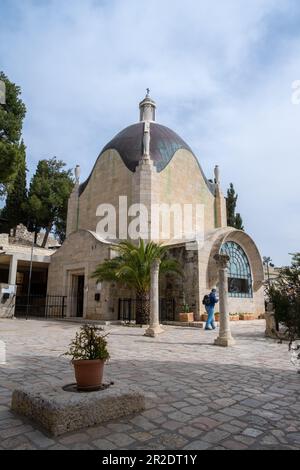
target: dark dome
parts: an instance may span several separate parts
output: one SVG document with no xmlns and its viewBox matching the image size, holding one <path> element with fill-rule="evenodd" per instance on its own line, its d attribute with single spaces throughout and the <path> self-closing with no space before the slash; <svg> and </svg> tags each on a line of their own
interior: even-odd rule
<svg viewBox="0 0 300 470">
<path fill-rule="evenodd" d="M 158 172 L 162 171 L 170 161 L 175 153 L 179 149 L 185 149 L 192 152 L 189 146 L 174 132 L 170 129 L 162 125 L 155 123 L 150 123 L 150 151 L 151 159 L 156 167 Z M 140 122 L 126 128 L 117 134 L 103 149 L 100 155 L 105 151 L 109 149 L 113 149 L 117 150 L 128 169 L 134 172 L 136 167 L 139 163 L 143 155 L 143 139 L 144 123 Z"/>
<path fill-rule="evenodd" d="M 150 126 L 150 156 L 158 172 L 161 172 L 169 163 L 178 149 L 185 149 L 193 153 L 191 149 L 182 138 L 173 131 L 167 127 L 151 121 Z M 116 135 L 102 150 L 98 158 L 99 159 L 106 150 L 113 149 L 118 152 L 127 168 L 133 173 L 143 156 L 143 142 L 144 122 L 140 122 L 127 127 Z M 87 185 L 90 178 L 80 185 L 79 192 L 81 194 Z M 210 190 L 212 190 L 209 183 L 206 179 L 199 164 L 202 174 Z"/>
</svg>

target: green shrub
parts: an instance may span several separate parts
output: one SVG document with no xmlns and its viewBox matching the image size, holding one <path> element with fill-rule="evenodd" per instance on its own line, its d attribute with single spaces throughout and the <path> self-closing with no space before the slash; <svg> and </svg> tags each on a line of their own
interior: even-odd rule
<svg viewBox="0 0 300 470">
<path fill-rule="evenodd" d="M 287 267 L 281 269 L 278 278 L 267 288 L 269 298 L 273 305 L 276 320 L 286 328 L 286 335 L 290 342 L 290 344 L 297 339 L 300 339 L 300 253 L 298 253 L 293 255 L 291 266 Z"/>
<path fill-rule="evenodd" d="M 71 356 L 72 360 L 89 360 L 100 359 L 105 361 L 109 359 L 109 354 L 107 348 L 107 342 L 106 337 L 108 333 L 104 334 L 102 328 L 92 325 L 85 324 L 81 326 L 80 330 L 76 333 L 75 337 L 71 342 L 69 346 L 69 350 L 64 354 L 70 356 Z"/>
</svg>

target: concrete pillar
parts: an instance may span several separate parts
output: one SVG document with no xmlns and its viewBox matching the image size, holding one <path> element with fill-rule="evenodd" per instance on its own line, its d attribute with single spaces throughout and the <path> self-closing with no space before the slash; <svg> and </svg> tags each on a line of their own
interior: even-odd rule
<svg viewBox="0 0 300 470">
<path fill-rule="evenodd" d="M 137 207 L 140 212 L 140 238 L 147 241 L 157 237 L 152 237 L 153 231 L 153 226 L 155 226 L 155 213 L 153 216 L 153 211 L 158 199 L 157 200 L 158 195 L 156 189 L 156 184 L 157 172 L 152 160 L 151 160 L 149 155 L 144 155 L 136 169 L 135 173 L 133 174 L 132 185 L 133 185 L 132 194 L 133 204 L 137 204 Z M 146 208 L 147 213 L 143 212 Z"/>
<path fill-rule="evenodd" d="M 8 280 L 8 284 L 12 285 L 16 285 L 16 281 L 17 267 L 18 260 L 16 256 L 14 255 L 12 255 L 10 261 L 9 275 Z"/>
<path fill-rule="evenodd" d="M 231 335 L 229 314 L 228 307 L 228 291 L 227 268 L 230 258 L 228 255 L 222 254 L 216 254 L 214 258 L 217 264 L 219 277 L 219 292 L 220 314 L 220 320 L 219 335 L 215 341 L 214 344 L 225 347 L 234 345 L 235 342 Z"/>
<path fill-rule="evenodd" d="M 219 167 L 217 164 L 214 170 L 215 176 L 215 216 L 216 218 L 215 222 L 216 228 L 222 227 L 226 227 L 227 225 L 227 218 L 226 201 L 222 192 L 222 191 L 220 183 L 220 172 Z"/>
<path fill-rule="evenodd" d="M 76 182 L 72 192 L 71 193 L 69 197 L 68 204 L 67 218 L 66 227 L 66 237 L 68 237 L 70 233 L 71 233 L 78 230 L 79 216 L 79 184 L 80 183 Z"/>
<path fill-rule="evenodd" d="M 158 333 L 159 334 L 165 331 L 160 327 L 159 318 L 159 271 L 160 261 L 159 259 L 155 259 L 152 264 L 151 269 L 151 279 L 150 302 L 150 323 L 148 328 L 145 333 L 145 336 L 155 337 Z"/>
</svg>

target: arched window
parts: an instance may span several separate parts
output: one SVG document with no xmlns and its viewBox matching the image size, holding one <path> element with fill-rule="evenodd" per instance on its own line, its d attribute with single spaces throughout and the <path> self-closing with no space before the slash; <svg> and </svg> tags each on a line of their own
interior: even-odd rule
<svg viewBox="0 0 300 470">
<path fill-rule="evenodd" d="M 230 258 L 228 270 L 228 293 L 230 297 L 252 297 L 252 278 L 250 266 L 248 259 L 244 251 L 241 246 L 234 242 L 226 242 L 221 248 L 221 252 L 228 255 Z"/>
</svg>

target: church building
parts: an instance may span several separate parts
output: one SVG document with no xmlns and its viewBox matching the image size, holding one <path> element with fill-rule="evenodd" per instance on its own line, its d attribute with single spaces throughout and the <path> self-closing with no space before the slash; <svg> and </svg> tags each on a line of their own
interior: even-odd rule
<svg viewBox="0 0 300 470">
<path fill-rule="evenodd" d="M 161 319 L 176 320 L 184 305 L 188 304 L 197 321 L 205 310 L 202 299 L 214 286 L 218 287 L 218 271 L 214 255 L 221 253 L 229 254 L 230 259 L 228 269 L 228 303 L 230 313 L 251 313 L 258 316 L 264 312 L 264 272 L 261 257 L 255 243 L 246 232 L 227 226 L 226 203 L 220 184 L 219 167 L 215 166 L 214 181 L 207 179 L 196 156 L 186 142 L 172 130 L 156 122 L 156 105 L 148 93 L 139 106 L 140 112 L 140 121 L 125 128 L 103 147 L 87 180 L 79 184 L 79 167 L 76 168 L 76 183 L 68 203 L 67 234 L 65 242 L 51 257 L 48 274 L 47 294 L 66 296 L 66 316 L 81 317 L 106 321 L 116 321 L 124 318 L 124 307 L 130 317 L 134 302 L 134 293 L 122 286 L 107 282 L 97 283 L 91 276 L 97 265 L 115 255 L 114 245 L 124 239 L 137 239 L 133 235 L 138 229 L 140 238 L 160 242 L 168 246 L 170 255 L 178 259 L 185 275 L 181 278 L 167 275 L 160 280 Z M 137 213 L 145 218 L 137 223 Z M 188 232 L 177 229 L 188 226 Z M 170 207 L 169 214 L 163 211 Z M 115 213 L 108 216 L 114 208 Z"/>
</svg>

